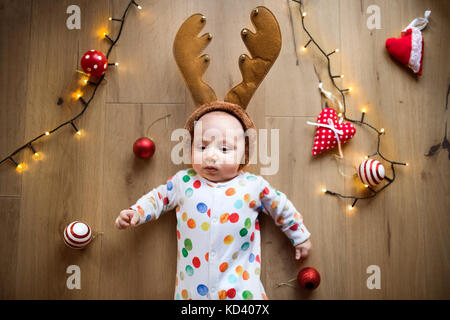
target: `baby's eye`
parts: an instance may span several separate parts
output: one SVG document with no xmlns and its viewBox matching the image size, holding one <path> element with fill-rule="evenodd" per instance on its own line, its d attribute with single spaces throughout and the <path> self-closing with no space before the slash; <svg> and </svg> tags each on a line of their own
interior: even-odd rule
<svg viewBox="0 0 450 320">
<path fill-rule="evenodd" d="M 203 145 L 196 145 L 196 149 L 204 151 L 202 150 L 205 150 L 206 147 Z"/>
<path fill-rule="evenodd" d="M 222 151 L 225 152 L 230 151 L 228 150 L 231 150 L 226 147 L 222 147 Z"/>
</svg>

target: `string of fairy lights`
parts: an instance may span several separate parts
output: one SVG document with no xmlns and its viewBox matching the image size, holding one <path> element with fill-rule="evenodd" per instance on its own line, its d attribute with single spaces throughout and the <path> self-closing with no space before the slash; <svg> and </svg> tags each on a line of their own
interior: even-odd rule
<svg viewBox="0 0 450 320">
<path fill-rule="evenodd" d="M 86 78 L 82 80 L 82 85 L 93 85 L 94 89 L 90 98 L 86 101 L 82 96 L 81 90 L 76 91 L 72 96 L 82 103 L 83 108 L 79 114 L 67 121 L 62 123 L 53 129 L 42 133 L 26 143 L 11 153 L 0 161 L 0 165 L 7 162 L 9 160 L 16 166 L 16 170 L 20 172 L 24 170 L 25 166 L 25 162 L 19 163 L 13 157 L 21 151 L 28 148 L 33 152 L 33 158 L 36 160 L 40 158 L 40 154 L 33 145 L 33 143 L 43 138 L 52 134 L 63 127 L 70 125 L 78 136 L 82 136 L 82 131 L 76 126 L 75 121 L 82 116 L 89 106 L 95 95 L 98 88 L 104 79 L 105 75 L 103 75 L 95 82 Z M 125 21 L 127 13 L 130 7 L 134 5 L 137 9 L 141 10 L 142 8 L 135 0 L 131 0 L 124 11 L 121 18 L 114 18 L 110 17 L 108 21 L 115 21 L 120 22 L 120 28 L 115 39 L 112 39 L 107 33 L 103 33 L 104 38 L 109 40 L 111 44 L 105 57 L 108 58 L 112 49 L 120 38 Z M 107 64 L 116 67 L 120 64 L 116 62 Z M 81 71 L 76 71 L 88 76 L 90 76 Z"/>
<path fill-rule="evenodd" d="M 298 8 L 300 13 L 303 30 L 308 35 L 308 40 L 304 46 L 299 50 L 306 52 L 307 48 L 310 44 L 314 44 L 321 53 L 327 59 L 328 75 L 333 85 L 339 92 L 342 98 L 342 104 L 343 110 L 338 115 L 338 117 L 353 123 L 367 126 L 367 127 L 376 132 L 378 141 L 377 144 L 377 151 L 364 157 L 364 161 L 377 155 L 381 157 L 385 161 L 389 163 L 392 171 L 392 177 L 385 176 L 385 178 L 388 182 L 384 186 L 379 189 L 375 189 L 366 184 L 365 187 L 370 190 L 370 194 L 365 196 L 346 195 L 323 188 L 321 191 L 325 194 L 331 195 L 346 199 L 351 199 L 353 200 L 352 204 L 348 206 L 348 210 L 353 210 L 358 200 L 373 198 L 383 190 L 385 189 L 395 181 L 396 175 L 395 166 L 399 165 L 404 166 L 408 166 L 408 163 L 405 163 L 391 160 L 387 158 L 380 152 L 381 136 L 385 134 L 385 130 L 383 127 L 379 130 L 369 123 L 365 121 L 365 116 L 367 111 L 366 108 L 362 108 L 361 119 L 352 119 L 347 117 L 346 112 L 346 103 L 345 94 L 353 91 L 352 87 L 341 89 L 336 83 L 335 79 L 342 78 L 345 76 L 341 75 L 334 75 L 331 71 L 331 61 L 330 56 L 339 52 L 338 48 L 327 54 L 315 40 L 305 26 L 305 18 L 308 14 L 304 11 L 303 0 L 291 0 L 299 4 Z"/>
<path fill-rule="evenodd" d="M 352 87 L 341 89 L 336 83 L 335 79 L 343 78 L 343 75 L 334 75 L 331 71 L 331 61 L 330 56 L 340 51 L 336 49 L 327 54 L 311 35 L 306 27 L 304 22 L 306 15 L 302 0 L 291 0 L 298 3 L 301 19 L 303 29 L 308 36 L 308 40 L 301 50 L 305 52 L 310 44 L 314 44 L 327 61 L 328 74 L 333 85 L 339 92 L 342 98 L 343 111 L 337 115 L 350 122 L 357 124 L 364 125 L 376 132 L 378 141 L 377 144 L 377 151 L 366 156 L 365 159 L 376 156 L 377 155 L 390 164 L 393 177 L 384 176 L 388 182 L 384 186 L 377 190 L 368 185 L 364 186 L 371 191 L 371 194 L 364 196 L 346 195 L 323 188 L 321 192 L 342 198 L 354 200 L 348 208 L 352 210 L 359 199 L 360 200 L 372 198 L 385 189 L 395 181 L 396 177 L 395 165 L 407 166 L 409 164 L 388 159 L 380 152 L 381 136 L 385 134 L 385 128 L 379 130 L 369 123 L 365 121 L 366 109 L 362 108 L 362 114 L 360 119 L 352 119 L 347 117 L 346 112 L 346 103 L 345 94 L 353 91 Z M 53 129 L 45 132 L 30 140 L 1 160 L 0 165 L 10 160 L 16 166 L 16 170 L 20 172 L 24 169 L 25 163 L 19 163 L 13 158 L 16 154 L 25 149 L 30 148 L 33 153 L 34 159 L 38 159 L 40 155 L 33 145 L 33 143 L 43 138 L 52 134 L 65 126 L 70 125 L 78 136 L 82 136 L 82 131 L 77 128 L 75 121 L 82 116 L 89 106 L 95 95 L 99 86 L 105 78 L 103 74 L 96 83 L 87 79 L 82 80 L 84 85 L 94 85 L 94 89 L 90 98 L 86 101 L 82 96 L 81 91 L 74 92 L 74 97 L 82 103 L 83 107 L 80 113 L 71 119 L 62 123 Z M 103 33 L 104 38 L 110 41 L 110 46 L 107 52 L 106 57 L 108 58 L 112 49 L 120 38 L 128 10 L 134 4 L 140 11 L 142 8 L 135 0 L 131 0 L 124 11 L 121 18 L 116 18 L 110 17 L 109 21 L 120 22 L 120 29 L 115 39 L 111 38 L 107 33 Z M 120 63 L 116 62 L 114 63 L 108 63 L 108 65 L 117 67 Z"/>
</svg>

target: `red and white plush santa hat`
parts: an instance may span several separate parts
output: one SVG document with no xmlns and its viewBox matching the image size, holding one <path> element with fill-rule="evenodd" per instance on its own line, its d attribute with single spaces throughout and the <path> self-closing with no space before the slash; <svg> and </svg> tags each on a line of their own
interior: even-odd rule
<svg viewBox="0 0 450 320">
<path fill-rule="evenodd" d="M 422 75 L 422 67 L 424 48 L 424 43 L 421 30 L 425 28 L 429 21 L 428 21 L 431 11 L 427 10 L 424 15 L 424 17 L 420 17 L 413 20 L 407 27 L 402 30 L 401 39 L 393 38 L 388 38 L 386 41 L 386 47 L 389 53 L 397 60 L 404 65 L 408 66 L 415 74 Z"/>
</svg>

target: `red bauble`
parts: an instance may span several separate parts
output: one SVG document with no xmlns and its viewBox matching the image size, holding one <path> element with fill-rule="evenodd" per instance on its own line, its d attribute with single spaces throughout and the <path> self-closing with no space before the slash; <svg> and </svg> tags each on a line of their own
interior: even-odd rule
<svg viewBox="0 0 450 320">
<path fill-rule="evenodd" d="M 108 67 L 108 62 L 106 56 L 102 53 L 96 50 L 90 50 L 83 55 L 81 59 L 81 66 L 84 72 L 90 75 L 97 77 L 101 77 L 106 71 Z"/>
<path fill-rule="evenodd" d="M 311 290 L 315 289 L 319 286 L 320 282 L 320 275 L 316 269 L 310 267 L 306 267 L 299 271 L 297 279 L 300 286 Z"/>
<path fill-rule="evenodd" d="M 155 151 L 155 144 L 151 139 L 144 137 L 142 137 L 135 141 L 134 145 L 133 146 L 133 151 L 136 156 L 143 159 L 147 159 L 153 156 L 153 155 Z"/>
</svg>

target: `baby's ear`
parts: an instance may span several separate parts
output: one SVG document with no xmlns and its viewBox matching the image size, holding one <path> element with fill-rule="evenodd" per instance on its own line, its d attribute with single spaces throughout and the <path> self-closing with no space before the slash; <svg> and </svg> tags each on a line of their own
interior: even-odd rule
<svg viewBox="0 0 450 320">
<path fill-rule="evenodd" d="M 246 157 L 246 153 L 245 146 L 244 147 L 240 161 L 240 164 L 245 164 Z"/>
</svg>

